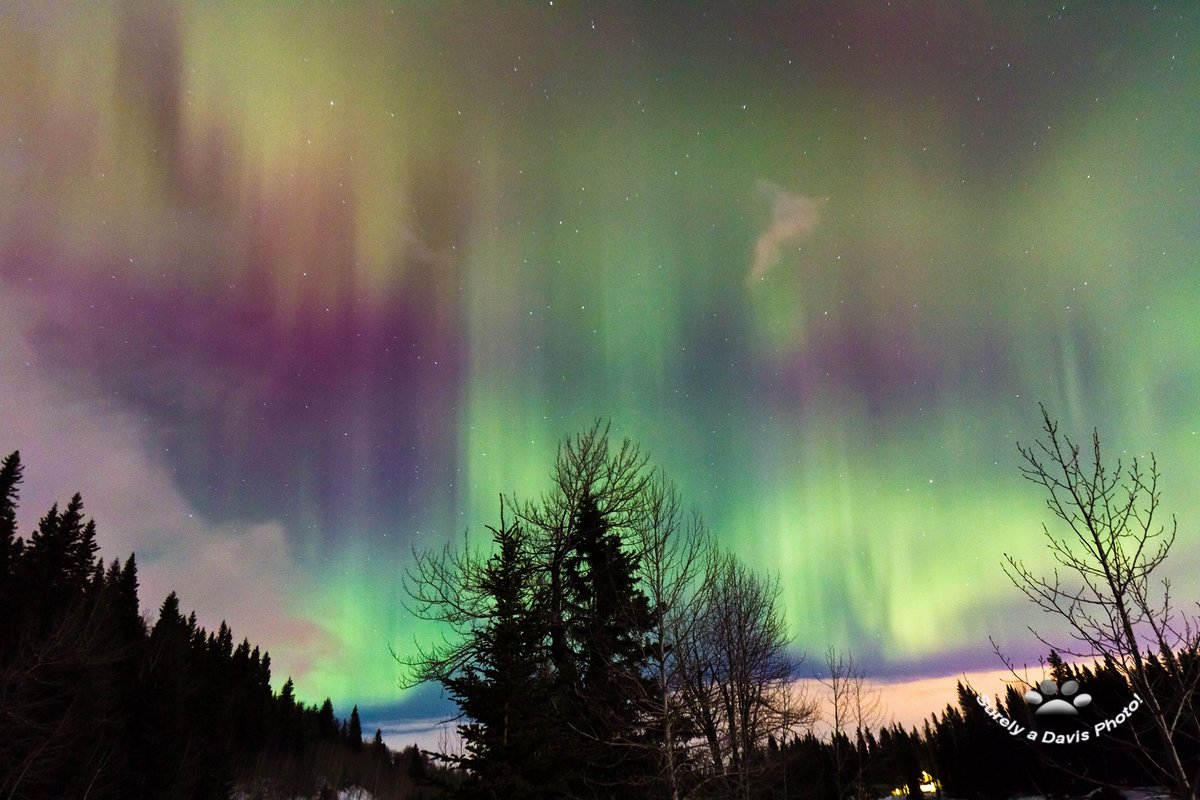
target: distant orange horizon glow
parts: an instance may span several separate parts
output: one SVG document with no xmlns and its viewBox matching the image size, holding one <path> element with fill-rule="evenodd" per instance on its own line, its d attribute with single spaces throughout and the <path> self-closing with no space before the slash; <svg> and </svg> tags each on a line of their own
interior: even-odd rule
<svg viewBox="0 0 1200 800">
<path fill-rule="evenodd" d="M 957 707 L 956 683 L 962 681 L 975 690 L 994 697 L 1003 693 L 1003 687 L 1015 679 L 1009 670 L 1003 668 L 994 670 L 963 672 L 937 676 L 892 680 L 867 680 L 866 687 L 880 692 L 880 706 L 882 717 L 874 728 L 888 727 L 897 722 L 906 730 L 915 728 L 921 733 L 924 724 L 932 716 L 939 716 L 949 704 Z M 424 749 L 436 750 L 447 748 L 453 750 L 458 740 L 455 730 L 456 720 L 436 717 L 420 719 L 368 719 L 364 729 L 373 726 L 382 727 L 386 743 L 396 751 L 412 744 Z M 797 683 L 807 690 L 809 698 L 817 702 L 818 718 L 811 727 L 812 732 L 821 739 L 828 735 L 828 696 L 817 680 L 809 678 Z M 1030 665 L 1029 679 L 1035 681 L 1043 676 L 1039 665 Z"/>
<path fill-rule="evenodd" d="M 905 729 L 918 728 L 933 715 L 939 715 L 948 704 L 958 706 L 956 685 L 960 680 L 977 691 L 992 695 L 1000 694 L 1006 684 L 1015 680 L 1010 670 L 1002 668 L 989 671 L 961 672 L 949 675 L 892 681 L 871 681 L 872 686 L 880 689 L 886 719 L 900 723 Z"/>
<path fill-rule="evenodd" d="M 906 731 L 915 727 L 920 731 L 929 717 L 940 715 L 948 705 L 958 706 L 956 684 L 961 681 L 976 691 L 992 697 L 1002 696 L 1006 685 L 1017 679 L 1007 668 L 993 670 L 958 672 L 945 675 L 893 680 L 866 680 L 866 689 L 879 691 L 881 718 L 874 727 L 886 727 L 898 722 Z M 818 737 L 824 737 L 828 732 L 829 700 L 827 692 L 816 679 L 807 679 L 801 682 L 808 692 L 808 696 L 817 702 L 820 719 L 815 722 L 812 729 Z M 1032 664 L 1029 668 L 1029 680 L 1036 681 L 1043 677 L 1040 666 Z"/>
</svg>

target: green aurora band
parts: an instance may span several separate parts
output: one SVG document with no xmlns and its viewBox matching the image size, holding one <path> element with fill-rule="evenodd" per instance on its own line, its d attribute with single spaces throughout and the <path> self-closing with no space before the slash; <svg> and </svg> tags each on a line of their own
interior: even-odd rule
<svg viewBox="0 0 1200 800">
<path fill-rule="evenodd" d="M 778 574 L 797 649 L 847 648 L 877 675 L 948 674 L 990 663 L 989 633 L 1025 655 L 1037 650 L 1023 626 L 1038 623 L 999 569 L 1003 551 L 1044 566 L 1042 497 L 1019 477 L 1016 444 L 1037 437 L 1039 400 L 1078 437 L 1097 425 L 1112 455 L 1158 455 L 1165 507 L 1182 515 L 1175 562 L 1180 598 L 1195 598 L 1200 452 L 1200 11 L 1193 3 L 1064 11 L 1046 4 L 931 4 L 890 12 L 871 4 L 747 9 L 717 6 L 212 4 L 128 4 L 53 12 L 33 3 L 0 10 L 0 90 L 5 190 L 0 195 L 4 291 L 21 289 L 17 249 L 61 265 L 54 280 L 87 288 L 102 278 L 255 307 L 275 341 L 296 341 L 321 313 L 340 314 L 348 331 L 370 328 L 406 293 L 418 293 L 420 341 L 448 357 L 445 381 L 404 396 L 416 430 L 433 430 L 429 472 L 454 484 L 389 505 L 359 469 L 396 467 L 373 460 L 376 411 L 390 403 L 387 386 L 369 381 L 337 388 L 324 423 L 351 443 L 320 456 L 301 425 L 290 458 L 312 484 L 291 484 L 286 537 L 307 590 L 285 598 L 289 613 L 321 628 L 324 644 L 276 662 L 276 673 L 294 672 L 303 697 L 377 705 L 398 700 L 397 667 L 388 654 L 438 635 L 404 611 L 399 579 L 412 547 L 436 546 L 496 521 L 499 493 L 530 499 L 546 488 L 557 441 L 603 417 L 646 450 L 720 539 L 757 570 Z M 207 446 L 272 447 L 260 428 L 244 439 L 213 422 L 181 460 L 183 494 L 196 497 Z M 302 471 L 331 452 L 346 458 L 321 470 L 350 474 L 332 500 Z M 207 507 L 213 519 L 279 515 L 248 496 L 236 508 Z"/>
</svg>

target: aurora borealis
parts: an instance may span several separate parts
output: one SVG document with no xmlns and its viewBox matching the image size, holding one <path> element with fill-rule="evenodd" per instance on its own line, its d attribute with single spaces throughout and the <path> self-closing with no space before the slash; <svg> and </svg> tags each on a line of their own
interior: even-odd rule
<svg viewBox="0 0 1200 800">
<path fill-rule="evenodd" d="M 172 589 L 209 624 L 222 620 L 266 649 L 307 700 L 382 705 L 402 701 L 390 652 L 436 632 L 415 625 L 401 606 L 400 576 L 413 547 L 435 546 L 495 521 L 498 493 L 533 496 L 545 488 L 557 441 L 602 416 L 648 451 L 719 538 L 759 570 L 778 572 L 798 650 L 848 649 L 873 677 L 929 676 L 996 667 L 988 635 L 1032 657 L 1031 610 L 999 569 L 1002 551 L 1043 564 L 1041 496 L 1019 477 L 1016 443 L 1037 437 L 1040 401 L 1076 436 L 1098 427 L 1111 454 L 1158 455 L 1165 508 L 1179 515 L 1176 595 L 1197 599 L 1200 442 L 1200 7 L 1193 3 L 583 4 L 557 1 L 520 4 L 10 3 L 0 11 L 0 448 L 21 449 L 27 468 L 21 519 L 26 531 L 50 503 L 81 490 L 108 559 L 136 549 L 148 612 Z"/>
</svg>

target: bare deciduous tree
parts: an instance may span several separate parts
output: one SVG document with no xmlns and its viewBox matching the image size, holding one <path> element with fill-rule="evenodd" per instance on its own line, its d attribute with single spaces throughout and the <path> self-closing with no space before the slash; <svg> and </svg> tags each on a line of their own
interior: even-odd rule
<svg viewBox="0 0 1200 800">
<path fill-rule="evenodd" d="M 478 658 L 477 641 L 473 635 L 492 615 L 492 600 L 486 588 L 486 569 L 488 554 L 464 535 L 461 547 L 448 543 L 438 550 L 413 550 L 411 563 L 404 576 L 403 585 L 409 600 L 404 607 L 417 618 L 438 623 L 440 642 L 425 646 L 414 641 L 414 654 L 401 656 L 393 650 L 393 656 L 404 669 L 400 682 L 403 688 L 410 688 L 427 681 L 441 681 Z"/>
<path fill-rule="evenodd" d="M 548 759 L 562 772 L 574 765 L 578 780 L 556 783 L 554 791 L 574 793 L 638 786 L 675 800 L 698 788 L 724 790 L 746 798 L 766 766 L 769 739 L 781 742 L 815 718 L 815 706 L 796 679 L 801 661 L 790 654 L 777 579 L 760 579 L 733 555 L 717 550 L 698 515 L 683 512 L 677 490 L 630 441 L 611 448 L 601 423 L 561 444 L 551 477 L 552 489 L 534 502 L 501 505 L 502 532 L 505 508 L 515 509 L 524 597 L 516 621 L 526 626 L 538 684 L 525 700 L 558 755 Z M 488 550 L 466 541 L 434 551 L 416 551 L 405 579 L 409 608 L 416 616 L 441 623 L 441 641 L 404 660 L 412 683 L 433 680 L 458 691 L 460 710 L 477 724 L 485 714 L 469 711 L 471 701 L 501 679 L 495 657 L 500 597 L 493 576 L 500 564 Z"/>
<path fill-rule="evenodd" d="M 1005 554 L 1005 571 L 1012 583 L 1042 610 L 1065 621 L 1072 643 L 1052 643 L 1034 631 L 1040 642 L 1070 656 L 1101 659 L 1115 666 L 1146 705 L 1160 746 L 1139 748 L 1147 766 L 1185 800 L 1196 800 L 1200 765 L 1185 763 L 1182 753 L 1194 752 L 1200 736 L 1193 700 L 1200 683 L 1196 654 L 1199 643 L 1195 615 L 1180 614 L 1173 608 L 1170 581 L 1154 574 L 1166 561 L 1176 535 L 1176 521 L 1161 522 L 1158 467 L 1152 454 L 1148 470 L 1134 458 L 1126 468 L 1118 460 L 1110 470 L 1102 461 L 1099 434 L 1093 430 L 1090 452 L 1083 454 L 1079 445 L 1062 433 L 1043 406 L 1043 437 L 1030 447 L 1017 446 L 1024 460 L 1023 475 L 1048 492 L 1047 507 L 1067 530 L 1060 534 L 1043 525 L 1044 538 L 1058 565 L 1050 577 L 1035 574 L 1021 559 Z"/>
<path fill-rule="evenodd" d="M 524 595 L 516 616 L 504 624 L 521 627 L 528 644 L 520 662 L 536 661 L 539 693 L 527 692 L 525 717 L 548 710 L 541 732 L 557 746 L 559 768 L 577 767 L 578 786 L 610 789 L 626 782 L 661 782 L 677 795 L 678 704 L 670 696 L 675 653 L 665 635 L 670 612 L 683 600 L 698 572 L 704 532 L 698 517 L 684 520 L 676 490 L 630 440 L 610 447 L 607 426 L 600 423 L 560 444 L 551 477 L 552 488 L 535 501 L 506 505 L 516 509 L 514 557 L 520 560 Z M 431 680 L 481 696 L 504 677 L 496 668 L 473 680 L 495 655 L 499 607 L 496 581 L 489 578 L 501 564 L 490 561 L 487 545 L 476 547 L 468 540 L 433 551 L 415 551 L 405 579 L 409 610 L 418 617 L 440 623 L 440 642 L 416 648 L 414 656 L 402 659 L 412 684 Z M 461 712 L 478 723 L 485 714 L 467 697 L 457 697 Z M 499 543 L 506 504 L 502 498 L 501 528 L 492 531 Z M 647 764 L 659 765 L 655 775 Z M 565 783 L 554 791 L 569 791 Z"/>
<path fill-rule="evenodd" d="M 826 675 L 816 679 L 827 691 L 827 721 L 830 725 L 830 738 L 833 761 L 833 778 L 839 797 L 843 797 L 848 786 L 853 786 L 855 796 L 862 796 L 865 790 L 864 777 L 867 756 L 865 742 L 866 735 L 883 721 L 884 715 L 880 690 L 867 684 L 865 675 L 854 661 L 852 655 L 838 652 L 831 646 L 826 655 Z"/>
<path fill-rule="evenodd" d="M 5 731 L 0 751 L 0 798 L 48 797 L 57 793 L 62 775 L 87 776 L 88 788 L 111 790 L 113 757 L 117 748 L 110 738 L 96 736 L 97 729 L 106 731 L 120 710 L 108 701 L 114 692 L 113 675 L 127 653 L 123 648 L 115 648 L 106 635 L 100 608 L 79 605 L 51 625 L 44 636 L 25 641 L 0 672 L 0 730 Z"/>
<path fill-rule="evenodd" d="M 647 668 L 647 682 L 630 688 L 645 695 L 647 736 L 634 745 L 652 749 L 659 764 L 657 780 L 673 800 L 678 800 L 683 791 L 689 725 L 686 720 L 680 689 L 683 679 L 676 637 L 690 635 L 685 610 L 694 597 L 702 593 L 705 554 L 712 545 L 699 513 L 684 514 L 676 486 L 657 471 L 645 491 L 642 517 L 637 525 L 635 542 L 640 556 L 640 585 L 651 604 L 653 621 Z"/>
<path fill-rule="evenodd" d="M 552 489 L 538 501 L 524 504 L 517 517 L 532 532 L 537 543 L 534 557 L 544 567 L 541 577 L 549 627 L 549 656 L 555 668 L 564 671 L 571 669 L 569 636 L 566 621 L 569 615 L 567 577 L 569 556 L 579 540 L 578 515 L 585 505 L 592 504 L 595 517 L 604 519 L 608 528 L 626 541 L 638 527 L 644 507 L 643 495 L 652 479 L 652 472 L 647 468 L 648 458 L 637 445 L 626 438 L 616 450 L 610 447 L 608 439 L 609 425 L 597 420 L 590 429 L 564 441 L 558 450 L 552 475 Z"/>
<path fill-rule="evenodd" d="M 739 797 L 749 797 L 769 738 L 782 741 L 815 718 L 816 706 L 795 679 L 802 660 L 788 652 L 789 638 L 778 601 L 780 591 L 777 578 L 759 578 L 733 555 L 712 549 L 706 561 L 702 592 L 693 603 L 688 635 L 677 636 L 683 696 L 690 715 L 706 745 L 714 773 L 729 781 Z"/>
</svg>

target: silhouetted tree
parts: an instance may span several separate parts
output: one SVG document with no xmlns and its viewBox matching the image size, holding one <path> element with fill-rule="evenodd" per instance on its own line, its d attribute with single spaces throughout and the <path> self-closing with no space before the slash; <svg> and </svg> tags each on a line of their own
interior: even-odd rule
<svg viewBox="0 0 1200 800">
<path fill-rule="evenodd" d="M 339 734 L 339 725 L 334 713 L 333 705 L 330 699 L 326 698 L 319 710 L 317 723 L 318 727 L 318 735 L 322 738 L 328 740 L 334 739 Z"/>
<path fill-rule="evenodd" d="M 698 512 L 685 517 L 677 488 L 660 472 L 655 472 L 644 491 L 644 511 L 636 526 L 637 549 L 640 554 L 639 583 L 650 605 L 649 653 L 646 662 L 646 680 L 629 688 L 639 690 L 637 701 L 643 712 L 646 735 L 636 744 L 646 752 L 652 770 L 646 778 L 653 792 L 677 800 L 695 780 L 690 751 L 695 729 L 688 717 L 682 694 L 684 661 L 676 641 L 689 635 L 692 617 L 686 610 L 689 603 L 704 593 L 703 583 L 705 555 L 713 545 Z"/>
<path fill-rule="evenodd" d="M 1006 571 L 1012 583 L 1042 610 L 1066 622 L 1073 644 L 1057 643 L 1057 650 L 1073 656 L 1100 659 L 1120 672 L 1140 698 L 1153 725 L 1156 746 L 1144 741 L 1141 750 L 1146 765 L 1182 799 L 1195 800 L 1200 786 L 1200 718 L 1192 700 L 1200 686 L 1200 670 L 1189 668 L 1179 655 L 1200 649 L 1200 620 L 1193 613 L 1181 614 L 1173 607 L 1169 581 L 1155 577 L 1175 542 L 1176 524 L 1172 517 L 1169 527 L 1160 522 L 1159 472 L 1153 454 L 1147 471 L 1135 457 L 1126 469 L 1118 459 L 1110 468 L 1102 460 L 1099 434 L 1094 430 L 1088 454 L 1060 430 L 1043 405 L 1042 412 L 1044 438 L 1029 447 L 1020 447 L 1024 477 L 1045 489 L 1048 509 L 1067 529 L 1059 535 L 1043 525 L 1044 538 L 1060 568 L 1050 577 L 1036 575 L 1017 557 L 1005 555 Z"/>
<path fill-rule="evenodd" d="M 826 720 L 831 726 L 830 748 L 832 757 L 831 776 L 840 798 L 850 786 L 856 796 L 862 796 L 866 789 L 865 779 L 869 753 L 866 737 L 883 719 L 880 692 L 866 684 L 866 677 L 849 654 L 839 653 L 831 647 L 826 654 L 826 674 L 818 678 L 818 682 L 827 690 Z"/>
<path fill-rule="evenodd" d="M 502 507 L 500 527 L 491 529 L 496 551 L 474 575 L 479 584 L 471 588 L 488 599 L 488 617 L 476 631 L 462 665 L 440 679 L 469 721 L 459 727 L 466 754 L 457 762 L 473 775 L 462 791 L 476 791 L 485 796 L 527 797 L 550 791 L 558 785 L 561 773 L 547 756 L 545 741 L 549 684 L 544 666 L 545 626 L 535 602 L 531 556 L 526 535 L 517 523 L 506 524 Z"/>
<path fill-rule="evenodd" d="M 0 463 L 0 608 L 11 609 L 15 602 L 15 570 L 23 551 L 23 541 L 17 536 L 16 521 L 16 508 L 23 471 L 19 453 L 14 451 Z M 0 667 L 2 667 L 13 646 L 15 634 L 15 620 L 10 612 L 0 617 Z"/>
<path fill-rule="evenodd" d="M 371 746 L 372 753 L 378 758 L 385 759 L 388 757 L 388 750 L 383 738 L 381 729 L 377 728 L 372 741 Z"/>
<path fill-rule="evenodd" d="M 361 723 L 359 716 L 357 704 L 353 708 L 347 725 L 348 729 L 348 742 L 353 750 L 361 750 L 363 746 L 363 739 Z"/>
<path fill-rule="evenodd" d="M 786 739 L 815 718 L 816 705 L 794 681 L 801 661 L 789 653 L 786 626 L 778 605 L 779 589 L 777 579 L 762 579 L 731 554 L 713 550 L 707 561 L 703 592 L 690 607 L 696 618 L 677 642 L 684 664 L 682 694 L 699 736 L 706 742 L 713 771 L 723 777 L 739 797 L 750 797 L 765 763 L 761 756 L 769 736 Z"/>
<path fill-rule="evenodd" d="M 361 724 L 353 712 L 344 729 L 357 732 L 357 746 L 337 739 L 338 723 L 333 719 L 334 739 L 317 748 L 319 709 L 298 703 L 290 679 L 277 697 L 270 688 L 270 657 L 246 640 L 235 646 L 231 628 L 223 622 L 213 634 L 198 626 L 194 612 L 185 620 L 174 592 L 162 602 L 155 625 L 148 629 L 139 611 L 137 557 L 105 564 L 99 559 L 95 523 L 84 518 L 82 500 L 77 494 L 61 511 L 57 505 L 41 518 L 27 544 L 17 535 L 15 509 L 21 473 L 19 457 L 15 452 L 0 464 L 0 589 L 4 598 L 0 620 L 0 797 L 13 800 L 53 797 L 126 800 L 227 798 L 239 775 L 293 776 L 285 781 L 298 792 L 313 792 L 321 779 L 344 783 L 355 769 L 380 785 L 394 778 L 411 787 L 383 753 L 367 761 L 360 760 Z"/>
</svg>

